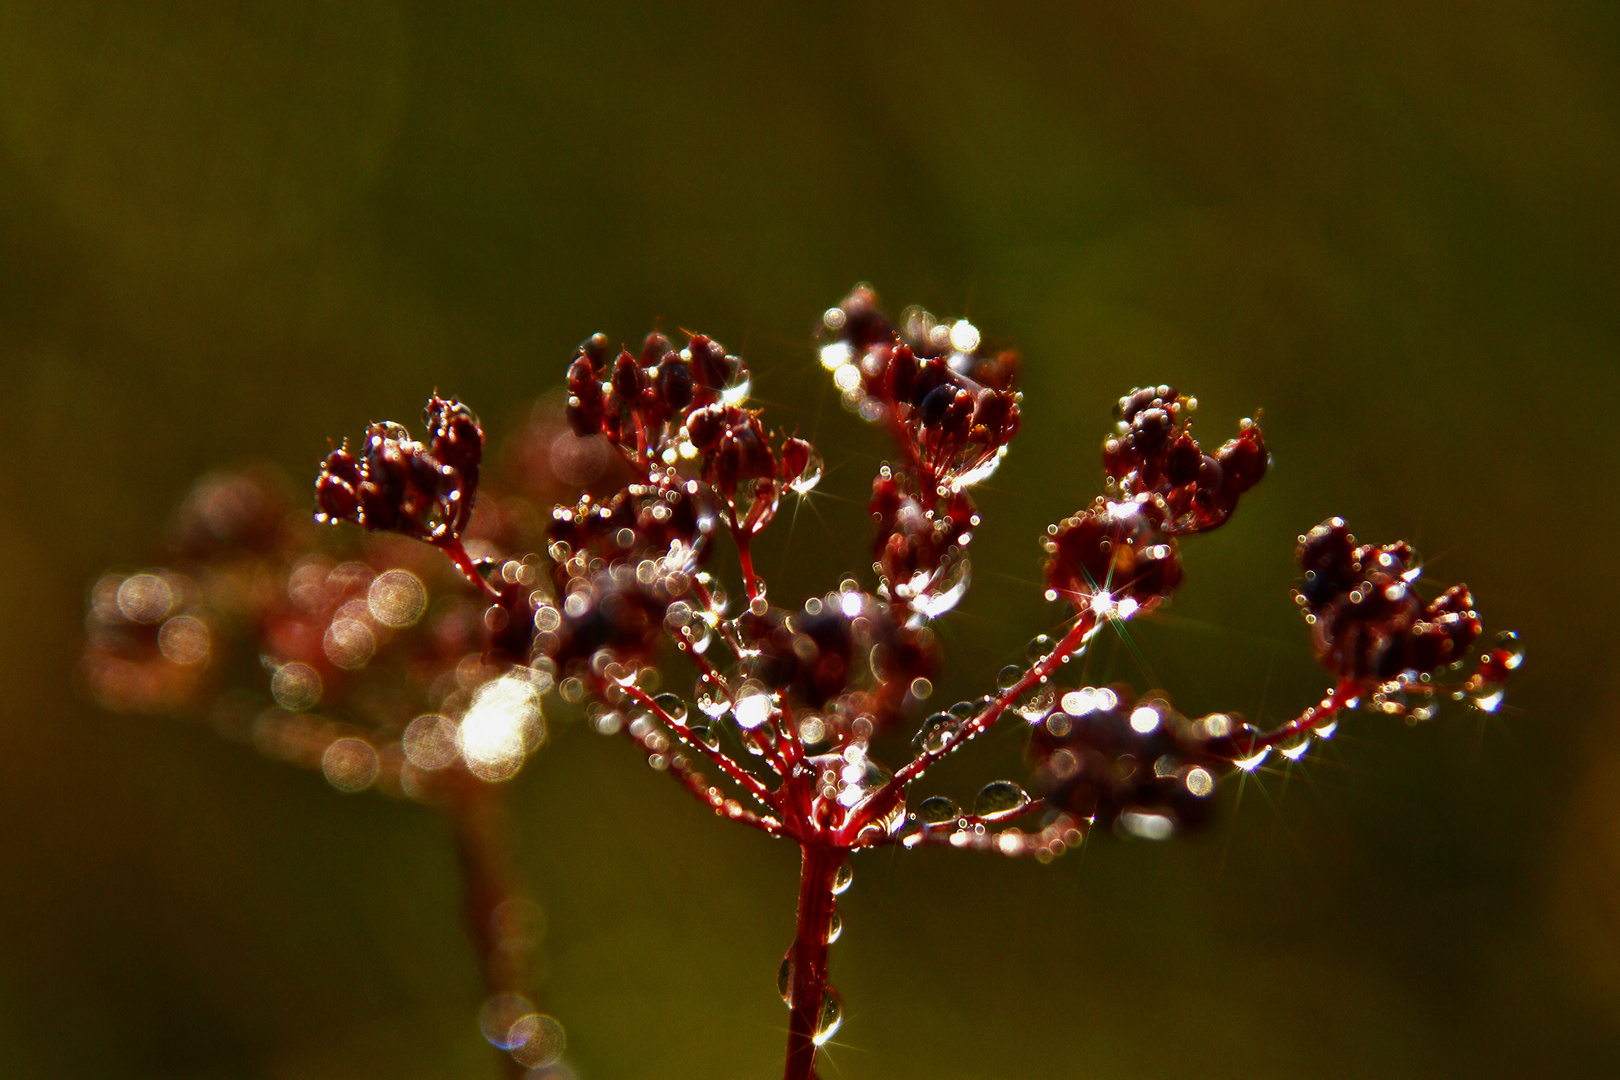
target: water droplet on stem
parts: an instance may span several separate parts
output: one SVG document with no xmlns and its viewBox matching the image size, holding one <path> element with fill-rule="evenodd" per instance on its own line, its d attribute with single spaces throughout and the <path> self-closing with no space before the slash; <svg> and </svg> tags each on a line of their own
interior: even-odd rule
<svg viewBox="0 0 1620 1080">
<path fill-rule="evenodd" d="M 1014 810 L 1024 805 L 1029 801 L 1029 797 L 1022 787 L 1010 781 L 1001 780 L 988 783 L 981 790 L 975 802 L 975 813 L 982 816 Z"/>
</svg>

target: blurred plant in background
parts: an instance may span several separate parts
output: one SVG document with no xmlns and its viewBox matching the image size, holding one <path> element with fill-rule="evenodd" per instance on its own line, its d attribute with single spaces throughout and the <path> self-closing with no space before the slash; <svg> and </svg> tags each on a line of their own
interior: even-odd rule
<svg viewBox="0 0 1620 1080">
<path fill-rule="evenodd" d="M 266 465 L 208 474 L 199 481 L 172 517 L 164 566 L 131 573 L 107 573 L 91 588 L 82 676 L 100 704 L 118 711 L 189 713 L 207 719 L 225 737 L 249 743 L 267 757 L 319 770 L 339 792 L 378 791 L 428 804 L 451 822 L 462 879 L 465 931 L 478 956 L 487 992 L 479 1026 L 515 1074 L 563 1078 L 564 1028 L 531 1003 L 531 955 L 544 924 L 543 912 L 513 885 L 500 788 L 548 738 L 539 698 L 551 685 L 510 650 L 500 607 L 485 609 L 456 590 L 457 570 L 400 535 L 372 534 L 361 541 L 317 528 L 282 474 Z M 476 512 L 470 493 L 453 508 L 454 554 L 467 569 L 499 548 L 533 546 L 542 522 L 534 507 L 601 478 L 610 462 L 603 448 L 569 432 L 556 401 L 541 401 L 506 447 L 510 486 L 499 469 L 486 476 Z M 491 566 L 490 575 L 515 596 L 536 584 L 537 557 Z M 484 434 L 464 411 L 451 418 L 473 457 L 462 468 L 477 478 Z"/>
</svg>

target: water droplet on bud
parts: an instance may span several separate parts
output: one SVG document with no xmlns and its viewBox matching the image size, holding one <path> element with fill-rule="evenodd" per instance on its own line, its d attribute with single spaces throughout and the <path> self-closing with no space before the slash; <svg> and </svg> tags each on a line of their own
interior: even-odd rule
<svg viewBox="0 0 1620 1080">
<path fill-rule="evenodd" d="M 999 672 L 997 678 L 998 689 L 1006 690 L 1010 689 L 1020 681 L 1024 674 L 1024 670 L 1016 665 L 1008 665 Z"/>
<path fill-rule="evenodd" d="M 952 800 L 943 796 L 932 796 L 923 800 L 916 808 L 916 815 L 925 823 L 936 825 L 956 820 L 961 816 L 960 807 Z"/>
<path fill-rule="evenodd" d="M 818 450 L 810 445 L 805 466 L 798 476 L 788 481 L 788 487 L 795 493 L 801 495 L 807 494 L 818 485 L 824 474 L 824 462 Z"/>
<path fill-rule="evenodd" d="M 1520 635 L 1513 631 L 1502 631 L 1495 636 L 1494 646 L 1501 654 L 1502 665 L 1509 671 L 1515 670 L 1522 665 L 1525 657 L 1525 651 Z"/>
<path fill-rule="evenodd" d="M 1049 635 L 1041 634 L 1031 640 L 1026 651 L 1026 657 L 1032 663 L 1039 661 L 1052 652 L 1056 644 L 1056 640 Z"/>
</svg>

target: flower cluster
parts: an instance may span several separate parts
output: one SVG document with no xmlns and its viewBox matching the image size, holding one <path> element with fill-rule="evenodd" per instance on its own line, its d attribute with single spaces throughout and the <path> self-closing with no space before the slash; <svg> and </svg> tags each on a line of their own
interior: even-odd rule
<svg viewBox="0 0 1620 1080">
<path fill-rule="evenodd" d="M 1158 839 L 1208 820 L 1221 774 L 1258 768 L 1273 750 L 1295 761 L 1365 698 L 1382 712 L 1405 711 L 1410 694 L 1433 696 L 1437 671 L 1462 662 L 1481 630 L 1464 587 L 1424 604 L 1411 592 L 1416 566 L 1405 546 L 1356 547 L 1337 520 L 1301 539 L 1301 592 L 1317 653 L 1337 681 L 1320 701 L 1271 731 L 1224 712 L 1189 720 L 1159 691 L 1137 696 L 1125 687 L 1059 687 L 1058 674 L 1103 628 L 1160 607 L 1183 581 L 1179 541 L 1222 525 L 1265 474 L 1271 459 L 1258 423 L 1244 419 L 1235 438 L 1206 454 L 1189 429 L 1195 401 L 1162 384 L 1134 390 L 1118 402 L 1118 429 L 1102 447 L 1107 494 L 1047 530 L 1047 596 L 1072 608 L 1061 634 L 1032 641 L 1027 664 L 1007 667 L 994 692 L 928 715 L 917 725 L 910 758 L 893 770 L 879 760 L 881 734 L 921 711 L 941 659 L 932 623 L 955 607 L 970 582 L 968 548 L 980 520 L 970 489 L 995 471 L 1020 427 L 1017 355 L 988 347 L 975 325 L 913 309 L 891 322 L 864 285 L 824 314 L 820 355 L 847 409 L 890 430 L 900 457 L 880 470 L 872 488 L 874 582 L 866 588 L 854 576 L 796 606 L 774 605 L 753 565 L 750 546 L 785 496 L 809 493 L 823 472 L 819 453 L 798 436 L 770 432 L 747 403 L 751 380 L 745 363 L 702 334 L 679 347 L 659 332 L 616 354 L 600 333 L 583 342 L 567 369 L 567 421 L 575 433 L 616 451 L 627 471 L 619 490 L 553 509 L 542 574 L 498 590 L 479 578 L 493 602 L 485 621 L 508 636 L 508 657 L 585 709 L 597 731 L 628 736 L 648 760 L 720 815 L 794 841 L 804 850 L 798 936 L 782 962 L 780 988 L 791 1010 L 787 1080 L 813 1077 L 816 1050 L 841 1023 L 842 1003 L 827 981 L 827 945 L 837 934 L 836 895 L 849 885 L 848 852 L 873 846 L 938 844 L 1048 859 L 1077 844 L 1098 821 L 1128 835 Z M 448 498 L 465 469 L 442 454 L 434 421 L 431 448 L 404 443 L 388 426 L 358 475 L 330 462 L 317 490 L 325 513 L 444 544 L 453 529 L 432 523 L 465 505 Z M 1010 715 L 1030 730 L 1031 794 L 1012 780 L 991 780 L 968 811 L 941 795 L 914 800 L 910 791 L 934 764 Z M 1486 654 L 1474 676 L 1454 690 L 1491 709 L 1520 654 L 1510 638 Z M 737 545 L 744 597 L 734 610 L 722 583 L 703 568 L 720 523 Z M 686 656 L 698 675 L 690 693 L 663 692 L 662 641 Z M 398 512 L 352 511 L 338 480 L 361 493 L 371 481 Z M 408 475 L 415 466 L 430 480 L 382 483 L 372 475 Z M 393 464 L 424 456 L 432 467 Z"/>
<path fill-rule="evenodd" d="M 1020 394 L 1013 388 L 1019 364 L 1015 353 L 988 349 L 977 328 L 964 319 L 944 324 L 920 308 L 908 309 L 898 329 L 878 307 L 873 291 L 861 285 L 823 317 L 824 341 L 820 354 L 847 406 L 866 419 L 887 424 L 904 458 L 899 467 L 885 466 L 874 481 L 870 509 L 877 528 L 873 546 L 880 596 L 925 619 L 939 616 L 954 607 L 969 586 L 970 570 L 967 548 L 979 518 L 968 488 L 993 474 L 1020 426 Z"/>
<path fill-rule="evenodd" d="M 256 706 L 255 738 L 317 759 L 338 787 L 383 786 L 429 797 L 456 776 L 480 789 L 515 772 L 546 731 L 540 700 L 553 689 L 604 734 L 622 736 L 712 812 L 798 844 L 803 858 L 797 937 L 783 959 L 779 988 L 790 1009 L 787 1080 L 810 1080 L 817 1051 L 843 1020 L 826 964 L 855 850 L 938 845 L 1052 860 L 1101 825 L 1119 834 L 1158 840 L 1209 821 L 1222 777 L 1260 768 L 1272 753 L 1297 762 L 1353 708 L 1426 720 L 1444 695 L 1494 711 L 1522 654 L 1513 635 L 1499 636 L 1468 677 L 1446 681 L 1473 653 L 1483 627 L 1465 586 L 1420 599 L 1418 562 L 1406 544 L 1358 545 L 1338 518 L 1300 536 L 1298 600 L 1332 685 L 1291 721 L 1265 730 L 1232 713 L 1184 717 L 1164 692 L 1069 683 L 1063 670 L 1102 631 L 1165 605 L 1184 581 L 1179 543 L 1224 524 L 1268 470 L 1271 456 L 1255 419 L 1207 454 L 1190 430 L 1195 400 L 1166 385 L 1142 387 L 1119 399 L 1116 431 L 1103 442 L 1104 495 L 1050 527 L 1043 538 L 1047 595 L 1068 613 L 982 696 L 927 711 L 943 653 L 933 623 L 956 607 L 970 584 L 969 547 L 981 519 L 971 489 L 997 469 L 1021 425 L 1017 354 L 988 346 L 976 326 L 913 308 L 891 321 L 864 285 L 823 314 L 819 356 L 848 410 L 889 430 L 898 452 L 872 482 L 872 579 L 852 575 L 799 603 L 777 603 L 753 565 L 752 544 L 785 499 L 806 497 L 823 475 L 821 454 L 797 434 L 770 430 L 750 406 L 747 364 L 702 334 L 679 345 L 655 331 L 632 353 L 597 333 L 581 344 L 566 369 L 567 398 L 546 432 L 531 424 L 508 445 L 509 478 L 480 486 L 484 433 L 470 409 L 434 394 L 422 443 L 397 424 L 372 424 L 358 455 L 332 450 L 316 484 L 316 520 L 363 525 L 367 546 L 343 559 L 316 551 L 276 503 L 244 481 L 222 482 L 176 525 L 178 563 L 166 570 L 106 578 L 93 590 L 86 672 L 105 701 L 163 707 L 203 693 L 230 627 L 244 625 L 264 659 L 273 704 Z M 934 765 L 1006 719 L 1028 732 L 1028 777 L 986 782 L 971 807 L 913 791 Z M 498 975 L 485 1013 L 488 1038 L 522 1062 L 551 1053 L 553 1027 Z M 436 546 L 481 593 L 481 604 L 454 596 L 399 536 Z M 742 581 L 738 603 L 706 565 L 722 532 L 735 544 Z M 669 685 L 672 670 L 696 671 L 690 690 Z M 910 748 L 888 735 L 911 724 Z"/>
<path fill-rule="evenodd" d="M 1196 407 L 1196 401 L 1162 385 L 1133 390 L 1117 404 L 1118 433 L 1105 441 L 1103 453 L 1105 472 L 1113 498 L 1099 497 L 1091 507 L 1049 528 L 1046 574 L 1050 599 L 1063 598 L 1077 607 L 1096 606 L 1103 615 L 1149 610 L 1170 596 L 1183 577 L 1176 537 L 1216 529 L 1230 517 L 1242 495 L 1262 479 L 1271 460 L 1256 420 L 1243 420 L 1239 435 L 1208 455 L 1189 432 L 1183 416 Z"/>
<path fill-rule="evenodd" d="M 393 532 L 430 542 L 461 554 L 460 537 L 470 521 L 477 492 L 484 436 L 476 416 L 461 403 L 443 399 L 434 393 L 423 411 L 429 437 L 427 445 L 412 439 L 407 429 L 395 423 L 375 423 L 367 429 L 359 458 L 349 452 L 346 441 L 325 458 L 316 487 L 317 521 L 326 522 L 350 521 L 372 531 Z"/>
<path fill-rule="evenodd" d="M 1483 628 L 1468 587 L 1458 583 L 1427 602 L 1418 596 L 1415 586 L 1423 571 L 1407 543 L 1358 545 L 1342 518 L 1332 518 L 1299 537 L 1297 556 L 1303 575 L 1294 595 L 1311 629 L 1311 644 L 1322 664 L 1346 683 L 1370 695 L 1380 710 L 1425 719 L 1433 714 L 1433 698 L 1443 689 L 1458 699 L 1471 694 L 1476 705 L 1490 712 L 1499 706 L 1507 675 L 1523 661 L 1516 634 L 1499 634 L 1495 646 L 1482 656 L 1473 675 L 1460 685 L 1446 686 L 1435 677 L 1464 665 Z"/>
</svg>

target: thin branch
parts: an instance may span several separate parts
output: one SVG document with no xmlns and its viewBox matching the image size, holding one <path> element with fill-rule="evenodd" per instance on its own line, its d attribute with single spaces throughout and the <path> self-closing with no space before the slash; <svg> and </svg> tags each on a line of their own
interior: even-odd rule
<svg viewBox="0 0 1620 1080">
<path fill-rule="evenodd" d="M 1029 668 L 1019 680 L 996 697 L 977 715 L 946 735 L 939 746 L 921 753 L 899 770 L 889 782 L 855 807 L 838 831 L 839 842 L 848 843 L 864 826 L 887 816 L 903 800 L 906 787 L 925 773 L 927 769 L 966 742 L 989 729 L 1018 698 L 1050 677 L 1065 658 L 1078 652 L 1098 626 L 1097 616 L 1088 608 L 1082 611 L 1072 627 L 1051 651 Z"/>
<path fill-rule="evenodd" d="M 689 747 L 705 756 L 762 805 L 770 809 L 777 809 L 773 793 L 757 778 L 742 768 L 726 754 L 710 746 L 695 734 L 689 725 L 676 719 L 656 703 L 651 695 L 633 684 L 621 684 L 622 691 L 650 713 Z"/>
<path fill-rule="evenodd" d="M 747 809 L 736 799 L 728 798 L 717 788 L 709 784 L 706 775 L 691 768 L 682 755 L 669 749 L 660 750 L 635 737 L 627 727 L 622 729 L 627 736 L 649 760 L 657 754 L 664 759 L 664 770 L 701 804 L 710 809 L 718 816 L 737 821 L 778 837 L 788 835 L 780 821 L 774 817 L 759 815 Z"/>
<path fill-rule="evenodd" d="M 459 539 L 453 536 L 447 536 L 440 539 L 434 539 L 429 542 L 441 550 L 472 584 L 476 586 L 492 602 L 499 601 L 500 591 L 487 581 L 469 555 Z"/>
</svg>

